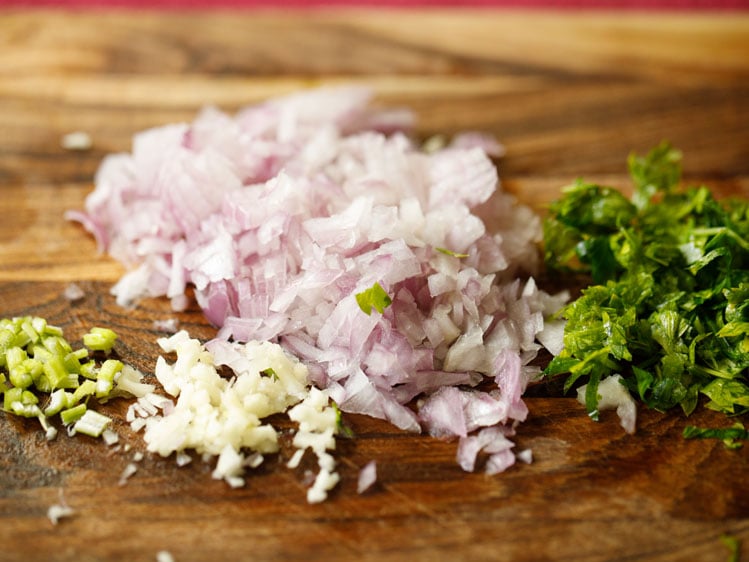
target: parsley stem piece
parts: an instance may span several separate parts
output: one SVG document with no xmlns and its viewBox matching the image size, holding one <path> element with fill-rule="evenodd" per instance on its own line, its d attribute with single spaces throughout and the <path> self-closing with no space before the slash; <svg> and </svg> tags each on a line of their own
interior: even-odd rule
<svg viewBox="0 0 749 562">
<path fill-rule="evenodd" d="M 691 439 L 721 439 L 727 448 L 742 448 L 742 441 L 749 439 L 749 433 L 739 421 L 732 426 L 727 428 L 701 428 L 693 426 L 686 426 L 683 431 L 684 438 Z"/>
</svg>

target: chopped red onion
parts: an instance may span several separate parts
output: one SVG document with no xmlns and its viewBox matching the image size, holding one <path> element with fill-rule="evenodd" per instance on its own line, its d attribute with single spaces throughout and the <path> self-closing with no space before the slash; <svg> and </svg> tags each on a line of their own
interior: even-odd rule
<svg viewBox="0 0 749 562">
<path fill-rule="evenodd" d="M 136 134 L 131 153 L 107 156 L 96 175 L 96 189 L 86 200 L 86 211 L 67 214 L 92 232 L 100 246 L 131 269 L 112 289 L 120 304 L 131 305 L 144 296 L 167 296 L 176 310 L 186 307 L 185 290 L 190 285 L 208 320 L 219 328 L 218 340 L 274 340 L 309 365 L 311 381 L 327 389 L 343 410 L 384 418 L 403 429 L 466 439 L 480 428 L 516 424 L 528 415 L 521 394 L 538 370 L 529 364 L 543 346 L 556 353 L 560 348 L 559 331 L 546 330 L 544 319 L 564 303 L 567 295 L 551 296 L 538 289 L 531 277 L 539 262 L 540 219 L 511 196 L 498 191 L 498 172 L 489 157 L 503 153 L 500 144 L 483 134 L 467 133 L 426 153 L 405 134 L 414 122 L 410 111 L 375 110 L 368 105 L 373 93 L 364 87 L 306 91 L 243 109 L 235 117 L 207 107 L 192 123 L 168 125 Z M 364 314 L 355 297 L 377 283 L 393 301 L 382 313 Z M 472 210 L 489 203 L 495 228 L 491 231 Z M 500 450 L 492 454 L 487 470 L 501 470 L 510 457 Z M 493 391 L 470 390 L 483 379 L 497 383 Z M 418 416 L 407 404 L 418 397 L 424 398 Z"/>
</svg>

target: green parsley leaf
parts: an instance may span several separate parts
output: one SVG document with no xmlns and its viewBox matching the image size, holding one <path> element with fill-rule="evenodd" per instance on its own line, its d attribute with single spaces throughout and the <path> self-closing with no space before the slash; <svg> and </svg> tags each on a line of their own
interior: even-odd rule
<svg viewBox="0 0 749 562">
<path fill-rule="evenodd" d="M 369 315 L 370 315 L 373 308 L 382 314 L 387 307 L 392 303 L 392 299 L 378 282 L 375 282 L 370 288 L 355 295 L 356 300 L 362 311 Z"/>
<path fill-rule="evenodd" d="M 280 379 L 274 369 L 269 367 L 260 371 L 260 375 L 269 377 L 273 379 L 274 381 L 278 381 Z"/>
<path fill-rule="evenodd" d="M 741 441 L 749 439 L 749 433 L 741 423 L 737 423 L 727 428 L 701 428 L 693 426 L 686 426 L 683 431 L 684 438 L 691 439 L 717 439 L 722 440 L 727 448 L 740 448 L 742 445 Z"/>
<path fill-rule="evenodd" d="M 336 417 L 336 434 L 342 437 L 350 439 L 355 436 L 353 429 L 349 425 L 345 423 L 342 412 L 338 405 L 335 401 L 331 401 Z"/>
<path fill-rule="evenodd" d="M 723 534 L 720 538 L 721 542 L 729 549 L 729 556 L 726 562 L 740 562 L 740 557 L 741 543 L 739 539 L 731 535 Z"/>
</svg>

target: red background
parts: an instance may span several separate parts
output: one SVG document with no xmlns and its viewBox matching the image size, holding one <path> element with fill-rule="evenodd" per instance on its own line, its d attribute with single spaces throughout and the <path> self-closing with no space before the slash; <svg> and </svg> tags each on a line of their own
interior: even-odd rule
<svg viewBox="0 0 749 562">
<path fill-rule="evenodd" d="M 352 0 L 175 0 L 0 0 L 0 7 L 25 8 L 45 7 L 68 8 L 129 8 L 148 9 L 152 8 L 173 9 L 221 8 L 227 9 L 276 8 L 303 8 L 373 6 L 406 8 L 413 7 L 433 8 L 458 7 L 491 8 L 578 9 L 603 10 L 614 9 L 663 10 L 749 10 L 749 0 Z"/>
</svg>

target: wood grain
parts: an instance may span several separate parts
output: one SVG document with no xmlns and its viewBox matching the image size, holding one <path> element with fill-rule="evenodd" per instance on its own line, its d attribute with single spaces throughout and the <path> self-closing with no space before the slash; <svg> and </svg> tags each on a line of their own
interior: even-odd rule
<svg viewBox="0 0 749 562">
<path fill-rule="evenodd" d="M 202 105 L 215 104 L 228 111 L 265 98 L 316 85 L 354 82 L 372 85 L 382 105 L 407 105 L 417 113 L 419 137 L 477 128 L 497 135 L 508 151 L 497 163 L 504 188 L 541 213 L 561 187 L 579 175 L 628 190 L 624 159 L 631 150 L 643 151 L 666 137 L 684 151 L 686 181 L 706 183 L 720 195 L 749 197 L 749 17 L 745 14 L 528 13 L 513 11 L 414 11 L 206 12 L 202 13 L 19 11 L 0 12 L 0 316 L 38 314 L 63 327 L 70 339 L 78 339 L 93 324 L 108 324 L 121 334 L 115 353 L 150 374 L 158 351 L 153 320 L 175 316 L 163 299 L 148 300 L 132 311 L 117 307 L 108 291 L 123 267 L 97 252 L 95 243 L 81 228 L 62 219 L 64 210 L 81 206 L 104 155 L 129 149 L 133 133 L 148 127 L 192 118 Z M 383 422 L 359 416 L 347 418 L 357 437 L 338 443 L 342 482 L 326 504 L 306 505 L 303 470 L 286 470 L 289 446 L 254 473 L 245 489 L 233 490 L 210 478 L 210 467 L 198 461 L 178 470 L 172 459 L 146 456 L 125 487 L 118 484 L 120 473 L 144 445 L 122 420 L 127 403 L 107 403 L 128 453 L 79 436 L 46 443 L 35 422 L 0 416 L 0 558 L 4 560 L 153 561 L 163 548 L 177 560 L 344 561 L 452 560 L 724 562 L 729 554 L 719 539 L 725 533 L 749 542 L 749 495 L 745 485 L 749 454 L 712 441 L 686 441 L 680 437 L 684 425 L 724 425 L 722 416 L 705 410 L 687 421 L 681 415 L 641 411 L 637 435 L 626 436 L 611 413 L 595 424 L 552 382 L 529 389 L 530 419 L 518 428 L 517 448 L 532 448 L 534 461 L 493 477 L 464 473 L 455 463 L 455 444 L 401 432 Z M 195 307 L 176 316 L 193 335 L 208 340 L 215 332 Z M 95 144 L 89 152 L 68 152 L 59 147 L 61 136 L 76 129 L 90 132 Z M 356 495 L 357 470 L 372 459 L 378 461 L 379 479 L 373 491 Z M 61 493 L 76 514 L 53 527 L 45 514 Z M 80 283 L 86 298 L 71 304 L 62 294 L 68 282 Z M 491 204 L 482 211 L 491 223 Z"/>
</svg>

